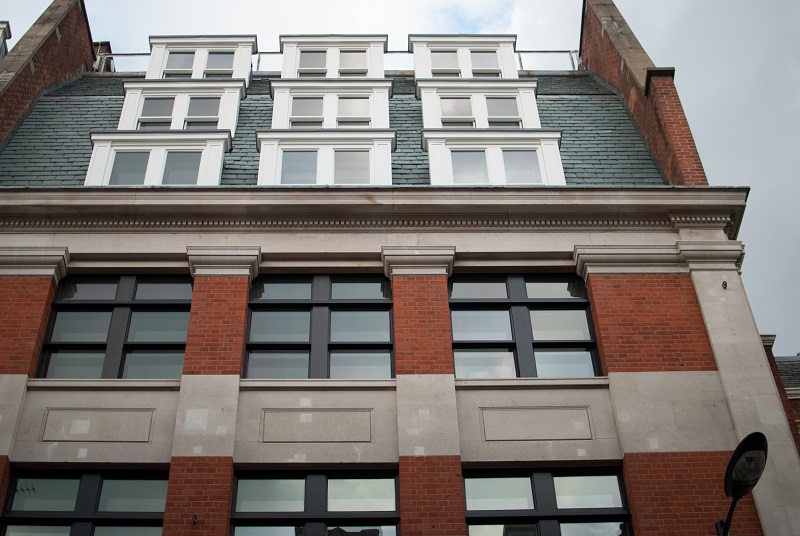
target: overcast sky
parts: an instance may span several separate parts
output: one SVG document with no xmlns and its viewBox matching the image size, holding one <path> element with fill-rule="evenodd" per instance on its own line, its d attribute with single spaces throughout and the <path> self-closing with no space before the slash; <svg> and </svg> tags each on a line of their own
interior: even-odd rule
<svg viewBox="0 0 800 536">
<path fill-rule="evenodd" d="M 793 355 L 800 352 L 800 328 L 797 311 L 800 306 L 800 286 L 793 283 L 800 256 L 800 62 L 796 55 L 800 17 L 800 3 L 796 0 L 616 0 L 617 6 L 657 66 L 676 68 L 675 81 L 711 185 L 752 187 L 740 239 L 747 245 L 743 276 L 760 331 L 777 335 L 775 355 Z M 517 33 L 519 49 L 578 49 L 581 0 L 300 0 L 280 1 L 230 0 L 224 4 L 216 0 L 85 0 L 94 40 L 109 40 L 115 52 L 147 52 L 149 34 L 257 34 L 260 51 L 278 51 L 278 34 L 305 33 L 389 33 L 389 50 L 406 50 L 409 33 Z M 10 20 L 14 43 L 47 6 L 51 0 L 0 0 L 0 20 Z"/>
</svg>

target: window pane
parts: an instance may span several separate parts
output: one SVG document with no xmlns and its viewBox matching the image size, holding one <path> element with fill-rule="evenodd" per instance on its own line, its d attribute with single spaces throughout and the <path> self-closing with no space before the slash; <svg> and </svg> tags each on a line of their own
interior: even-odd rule
<svg viewBox="0 0 800 536">
<path fill-rule="evenodd" d="M 370 103 L 369 98 L 339 98 L 338 103 L 338 116 L 362 117 L 366 117 L 370 116 Z"/>
<path fill-rule="evenodd" d="M 582 310 L 531 310 L 530 315 L 534 340 L 590 340 L 590 336 L 586 312 Z"/>
<path fill-rule="evenodd" d="M 595 376 L 591 353 L 585 350 L 563 349 L 549 349 L 547 350 L 537 350 L 534 352 L 537 372 L 537 377 L 590 377 Z"/>
<path fill-rule="evenodd" d="M 62 350 L 50 352 L 46 374 L 47 378 L 67 379 L 71 378 L 90 379 L 97 379 L 101 378 L 105 355 L 105 351 L 99 351 Z"/>
<path fill-rule="evenodd" d="M 334 184 L 369 184 L 370 180 L 370 172 L 369 151 L 334 151 Z"/>
<path fill-rule="evenodd" d="M 538 534 L 536 525 L 470 525 L 468 528 L 468 536 L 535 536 Z"/>
<path fill-rule="evenodd" d="M 149 152 L 117 152 L 114 157 L 114 161 L 109 181 L 109 185 L 140 185 L 144 184 L 145 174 L 149 158 Z"/>
<path fill-rule="evenodd" d="M 621 507 L 622 503 L 618 479 L 613 475 L 602 475 L 600 476 L 572 476 L 554 477 L 557 507 L 561 509 L 576 508 L 608 508 Z"/>
<path fill-rule="evenodd" d="M 330 378 L 335 379 L 387 379 L 391 378 L 391 356 L 389 352 L 360 352 L 332 351 L 330 354 Z"/>
<path fill-rule="evenodd" d="M 390 311 L 331 311 L 331 342 L 390 342 Z"/>
<path fill-rule="evenodd" d="M 354 282 L 332 281 L 332 299 L 350 299 L 357 300 L 380 299 L 390 298 L 388 281 L 364 281 Z"/>
<path fill-rule="evenodd" d="M 92 281 L 76 279 L 68 279 L 60 285 L 58 299 L 65 300 L 115 300 L 117 289 L 117 280 L 99 281 Z"/>
<path fill-rule="evenodd" d="M 332 512 L 337 511 L 392 511 L 396 510 L 395 491 L 395 479 L 328 479 L 328 510 Z"/>
<path fill-rule="evenodd" d="M 538 282 L 526 282 L 526 289 L 527 297 L 532 298 L 585 298 L 583 285 L 577 281 L 562 281 L 558 282 L 540 281 Z"/>
<path fill-rule="evenodd" d="M 513 151 L 503 151 L 506 179 L 506 184 L 537 184 L 542 182 L 539 166 L 537 152 L 534 150 L 515 150 Z"/>
<path fill-rule="evenodd" d="M 457 54 L 455 51 L 431 51 L 431 64 L 433 69 L 459 69 Z"/>
<path fill-rule="evenodd" d="M 518 510 L 533 509 L 534 505 L 531 482 L 529 478 L 519 477 L 509 478 L 465 478 L 465 490 L 467 510 Z"/>
<path fill-rule="evenodd" d="M 471 100 L 468 98 L 440 98 L 442 115 L 444 117 L 456 116 L 459 117 L 467 117 L 472 116 Z"/>
<path fill-rule="evenodd" d="M 310 311 L 253 311 L 251 315 L 250 338 L 251 342 L 309 342 Z"/>
<path fill-rule="evenodd" d="M 488 174 L 485 156 L 485 151 L 452 151 L 453 182 L 457 184 L 473 184 L 488 183 Z"/>
<path fill-rule="evenodd" d="M 617 522 L 611 522 L 607 523 L 560 523 L 561 532 L 561 536 L 621 536 L 626 533 L 625 524 Z"/>
<path fill-rule="evenodd" d="M 181 152 L 169 151 L 167 155 L 162 184 L 167 185 L 193 185 L 197 183 L 202 152 Z"/>
<path fill-rule="evenodd" d="M 162 532 L 162 527 L 120 527 L 98 526 L 94 528 L 93 536 L 161 536 Z"/>
<path fill-rule="evenodd" d="M 300 51 L 299 66 L 302 69 L 324 69 L 326 66 L 326 51 Z"/>
<path fill-rule="evenodd" d="M 488 114 L 491 117 L 518 117 L 519 115 L 516 98 L 487 98 L 486 100 L 487 104 Z"/>
<path fill-rule="evenodd" d="M 71 527 L 69 526 L 29 526 L 9 525 L 6 529 L 5 536 L 69 536 Z"/>
<path fill-rule="evenodd" d="M 517 376 L 513 352 L 505 350 L 491 350 L 461 351 L 457 350 L 454 354 L 455 362 L 455 377 L 460 378 L 514 378 Z"/>
<path fill-rule="evenodd" d="M 33 478 L 19 478 L 16 483 L 11 510 L 16 511 L 61 511 L 65 512 L 74 510 L 78 493 L 79 479 L 55 479 Z"/>
<path fill-rule="evenodd" d="M 512 336 L 509 312 L 505 310 L 497 311 L 457 311 L 451 313 L 452 319 L 453 339 L 459 341 L 504 340 L 511 340 Z"/>
<path fill-rule="evenodd" d="M 304 351 L 265 351 L 261 352 L 251 352 L 249 356 L 247 378 L 282 379 L 307 379 L 309 375 L 309 353 Z"/>
<path fill-rule="evenodd" d="M 170 52 L 168 56 L 167 69 L 192 69 L 194 58 L 194 52 Z"/>
<path fill-rule="evenodd" d="M 497 53 L 493 51 L 471 51 L 472 69 L 498 69 L 498 62 Z"/>
<path fill-rule="evenodd" d="M 304 512 L 305 479 L 243 479 L 238 481 L 236 507 L 236 512 Z"/>
<path fill-rule="evenodd" d="M 136 284 L 135 297 L 136 300 L 191 300 L 192 294 L 192 284 L 188 281 L 175 281 L 141 280 Z"/>
<path fill-rule="evenodd" d="M 396 536 L 398 530 L 393 526 L 360 526 L 356 527 L 348 526 L 332 526 L 328 525 L 328 533 L 330 536 L 355 535 L 355 534 L 363 536 Z"/>
<path fill-rule="evenodd" d="M 254 287 L 253 299 L 286 300 L 294 300 L 296 299 L 307 300 L 311 299 L 311 292 L 312 286 L 310 282 L 262 282 Z"/>
<path fill-rule="evenodd" d="M 320 97 L 315 97 L 313 98 L 292 98 L 292 111 L 291 115 L 294 116 L 306 117 L 307 116 L 314 117 L 323 116 L 323 99 Z"/>
<path fill-rule="evenodd" d="M 167 480 L 123 480 L 109 479 L 103 481 L 98 508 L 99 512 L 164 512 L 166 500 Z"/>
<path fill-rule="evenodd" d="M 209 52 L 207 64 L 207 69 L 233 69 L 234 54 L 233 52 Z"/>
<path fill-rule="evenodd" d="M 185 130 L 212 130 L 217 129 L 218 125 L 218 121 L 195 121 L 197 120 L 189 121 L 187 120 L 185 124 Z"/>
<path fill-rule="evenodd" d="M 276 527 L 272 526 L 256 527 L 249 527 L 239 526 L 234 528 L 234 536 L 304 536 L 304 527 Z"/>
<path fill-rule="evenodd" d="M 508 298 L 506 283 L 501 281 L 495 282 L 485 282 L 453 282 L 451 290 L 451 298 L 460 299 L 479 299 Z"/>
<path fill-rule="evenodd" d="M 217 116 L 219 112 L 220 101 L 219 97 L 210 98 L 200 97 L 191 97 L 187 115 L 191 117 L 202 117 Z"/>
<path fill-rule="evenodd" d="M 174 104 L 174 98 L 146 98 L 142 108 L 141 117 L 169 117 L 172 115 Z"/>
<path fill-rule="evenodd" d="M 123 378 L 128 379 L 180 379 L 183 369 L 184 353 L 179 351 L 177 352 L 159 351 L 149 351 L 142 350 L 127 352 L 124 357 Z"/>
<path fill-rule="evenodd" d="M 366 51 L 340 51 L 340 69 L 361 69 L 366 70 L 367 66 L 367 55 Z"/>
<path fill-rule="evenodd" d="M 284 151 L 282 158 L 281 184 L 316 184 L 317 160 L 317 151 Z"/>
<path fill-rule="evenodd" d="M 127 340 L 129 342 L 185 342 L 188 328 L 189 311 L 132 311 Z"/>
<path fill-rule="evenodd" d="M 106 342 L 111 318 L 111 311 L 96 312 L 80 311 L 63 311 L 57 313 L 50 342 Z"/>
</svg>

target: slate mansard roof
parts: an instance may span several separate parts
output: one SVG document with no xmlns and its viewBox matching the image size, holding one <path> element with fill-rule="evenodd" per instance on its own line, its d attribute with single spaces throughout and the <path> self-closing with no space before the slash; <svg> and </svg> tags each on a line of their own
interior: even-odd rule
<svg viewBox="0 0 800 536">
<path fill-rule="evenodd" d="M 567 185 L 623 187 L 664 186 L 664 181 L 640 133 L 629 116 L 621 99 L 585 73 L 538 76 L 537 101 L 542 127 L 562 130 L 561 154 Z M 123 81 L 127 76 L 89 74 L 41 97 L 0 155 L 0 187 L 82 187 L 92 150 L 90 131 L 116 129 L 124 100 Z M 393 181 L 394 186 L 429 184 L 428 155 L 422 150 L 421 133 L 423 124 L 421 103 L 415 96 L 415 86 L 413 77 L 398 76 L 393 79 L 393 95 L 389 102 L 390 128 L 396 129 L 397 145 L 392 157 Z M 256 131 L 270 129 L 273 102 L 269 94 L 269 78 L 256 74 L 241 104 L 232 150 L 225 155 L 220 186 L 256 186 L 259 156 L 256 145 Z"/>
</svg>

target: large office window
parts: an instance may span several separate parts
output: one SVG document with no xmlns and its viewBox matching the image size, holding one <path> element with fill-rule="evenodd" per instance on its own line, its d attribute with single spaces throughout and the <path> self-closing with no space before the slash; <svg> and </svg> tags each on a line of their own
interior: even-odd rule
<svg viewBox="0 0 800 536">
<path fill-rule="evenodd" d="M 245 375 L 250 378 L 287 379 L 320 378 L 349 379 L 384 379 L 393 377 L 390 281 L 383 277 L 358 277 L 314 276 L 295 278 L 275 276 L 263 276 L 254 282 L 248 333 L 248 355 Z"/>
<path fill-rule="evenodd" d="M 58 472 L 50 471 L 46 474 L 39 472 L 12 478 L 11 488 L 0 524 L 0 532 L 6 536 L 160 536 L 167 491 L 167 479 L 149 475 L 123 473 L 113 474 L 83 474 L 73 473 L 61 476 Z"/>
<path fill-rule="evenodd" d="M 465 491 L 468 531 L 469 536 L 629 536 L 629 516 L 619 474 L 611 471 L 596 471 L 590 472 L 573 470 L 546 472 L 520 471 L 495 471 L 465 472 Z"/>
<path fill-rule="evenodd" d="M 234 536 L 396 536 L 398 519 L 397 486 L 394 475 L 371 471 L 369 475 L 357 473 L 308 474 L 288 473 L 274 473 L 267 475 L 241 475 L 237 478 L 233 512 Z"/>
<path fill-rule="evenodd" d="M 143 379 L 176 379 L 181 377 L 192 292 L 192 283 L 189 277 L 122 276 L 118 277 L 76 277 L 64 279 L 59 287 L 45 341 L 38 373 L 40 377 L 87 379 L 110 378 Z"/>
<path fill-rule="evenodd" d="M 599 374 L 589 304 L 582 281 L 573 277 L 540 277 L 520 275 L 495 277 L 455 277 L 451 283 L 450 301 L 456 377 L 461 378 L 568 377 L 587 377 Z"/>
</svg>

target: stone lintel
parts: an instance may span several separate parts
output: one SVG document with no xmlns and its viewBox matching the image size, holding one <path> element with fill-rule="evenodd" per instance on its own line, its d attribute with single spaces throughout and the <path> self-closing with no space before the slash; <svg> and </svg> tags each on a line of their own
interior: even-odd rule
<svg viewBox="0 0 800 536">
<path fill-rule="evenodd" d="M 260 246 L 232 246 L 226 247 L 204 246 L 187 246 L 187 252 L 190 270 L 193 277 L 199 276 L 248 276 L 251 280 L 258 275 L 261 253 Z"/>
<path fill-rule="evenodd" d="M 386 276 L 390 278 L 395 275 L 443 275 L 448 277 L 452 274 L 455 254 L 455 247 L 448 246 L 444 247 L 426 246 L 398 247 L 385 247 L 380 250 Z"/>
<path fill-rule="evenodd" d="M 678 241 L 677 246 L 690 271 L 701 270 L 739 270 L 744 257 L 744 249 L 741 241 Z"/>
<path fill-rule="evenodd" d="M 70 261 L 70 255 L 67 247 L 13 247 L 11 248 L 0 248 L 0 276 L 33 276 L 54 277 L 56 285 L 66 275 L 67 267 Z"/>
</svg>

